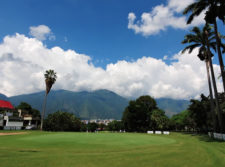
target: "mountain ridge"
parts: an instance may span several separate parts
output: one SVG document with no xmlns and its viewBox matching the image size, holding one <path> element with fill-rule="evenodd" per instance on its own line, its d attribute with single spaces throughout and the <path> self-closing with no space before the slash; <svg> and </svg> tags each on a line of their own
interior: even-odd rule
<svg viewBox="0 0 225 167">
<path fill-rule="evenodd" d="M 129 103 L 129 99 L 127 99 L 111 91 L 103 89 L 87 92 L 89 91 L 84 91 L 76 92 L 60 89 L 62 90 L 53 90 L 49 93 L 47 101 L 46 112 L 48 114 L 55 112 L 58 110 L 66 111 L 70 112 L 83 119 L 121 119 L 123 111 Z M 10 101 L 15 107 L 21 103 L 19 102 L 25 102 L 29 103 L 32 107 L 42 111 L 42 107 L 45 91 L 8 97 L 0 93 L 0 99 L 3 98 Z M 160 109 L 164 110 L 169 117 L 186 109 L 190 101 L 182 100 L 176 100 L 168 98 L 160 98 L 156 100 L 157 104 Z"/>
</svg>

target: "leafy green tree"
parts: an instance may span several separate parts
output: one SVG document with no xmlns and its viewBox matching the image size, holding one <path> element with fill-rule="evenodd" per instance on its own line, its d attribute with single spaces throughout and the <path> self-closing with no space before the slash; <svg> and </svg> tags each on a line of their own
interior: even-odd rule
<svg viewBox="0 0 225 167">
<path fill-rule="evenodd" d="M 33 107 L 29 104 L 25 102 L 21 102 L 16 108 L 17 109 L 21 109 L 22 111 L 22 113 L 21 113 L 23 116 L 29 114 L 27 115 L 31 115 L 33 117 L 40 117 L 40 111 L 36 109 L 32 108 Z"/>
<path fill-rule="evenodd" d="M 106 126 L 106 125 L 102 123 L 98 125 L 98 126 L 101 131 L 105 130 Z"/>
<path fill-rule="evenodd" d="M 31 117 L 37 118 L 37 117 L 41 118 L 40 111 L 36 109 L 32 108 L 31 112 L 29 113 L 33 116 Z"/>
<path fill-rule="evenodd" d="M 170 119 L 169 125 L 170 123 L 170 129 L 173 130 L 180 131 L 185 130 L 189 130 L 194 128 L 195 126 L 193 121 L 190 117 L 189 115 L 190 115 L 188 110 L 186 110 L 182 111 L 182 112 L 172 116 Z"/>
<path fill-rule="evenodd" d="M 115 121 L 110 122 L 107 127 L 108 130 L 111 131 L 117 131 L 124 130 L 124 127 L 122 121 L 118 121 L 114 120 Z"/>
<path fill-rule="evenodd" d="M 164 111 L 159 109 L 156 109 L 152 111 L 150 122 L 150 128 L 153 130 L 165 130 L 169 128 L 169 120 L 167 116 L 166 116 Z"/>
<path fill-rule="evenodd" d="M 202 94 L 200 100 L 192 99 L 190 100 L 190 104 L 187 110 L 184 111 L 178 114 L 172 116 L 170 120 L 170 129 L 173 130 L 182 130 L 204 132 L 212 131 L 213 129 L 212 118 L 210 108 L 210 99 Z M 218 128 L 219 126 L 217 122 L 215 131 L 218 131 Z"/>
<path fill-rule="evenodd" d="M 200 101 L 192 99 L 191 102 L 191 104 L 188 109 L 190 113 L 190 117 L 194 119 L 194 127 L 197 131 L 201 131 L 204 125 L 205 125 L 205 121 L 207 120 L 207 115 L 205 113 L 204 107 L 201 103 Z"/>
<path fill-rule="evenodd" d="M 195 126 L 194 128 L 198 131 L 205 132 L 206 132 L 210 129 L 209 126 L 208 122 L 207 120 L 211 119 L 207 116 L 211 115 L 209 114 L 210 108 L 210 104 L 209 99 L 202 94 L 201 97 L 201 101 L 192 99 L 191 102 L 191 103 L 188 109 L 189 113 L 189 116 L 194 120 Z"/>
<path fill-rule="evenodd" d="M 82 132 L 86 132 L 87 130 L 87 124 L 86 124 L 83 122 L 81 122 L 81 127 L 80 131 Z"/>
<path fill-rule="evenodd" d="M 152 97 L 148 96 L 142 96 L 138 98 L 138 99 L 130 101 L 128 107 L 126 107 L 125 111 L 124 111 L 122 119 L 124 126 L 125 130 L 128 131 L 132 132 L 133 131 L 141 132 L 145 132 L 149 129 L 151 114 L 153 110 L 158 109 L 157 106 L 156 102 Z"/>
<path fill-rule="evenodd" d="M 20 109 L 26 111 L 31 111 L 32 109 L 31 105 L 25 102 L 22 102 L 15 108 Z"/>
<path fill-rule="evenodd" d="M 94 122 L 90 122 L 92 123 L 88 123 L 87 126 L 87 130 L 91 132 L 95 132 L 98 128 L 98 124 Z"/>
<path fill-rule="evenodd" d="M 44 74 L 46 86 L 45 97 L 44 99 L 43 110 L 41 118 L 41 124 L 40 128 L 42 131 L 43 126 L 43 122 L 45 114 L 46 106 L 47 96 L 51 89 L 52 85 L 56 82 L 56 78 L 57 78 L 56 72 L 53 71 L 55 70 L 53 70 L 49 69 L 51 70 L 46 70 L 46 73 Z"/>
<path fill-rule="evenodd" d="M 58 111 L 52 114 L 49 114 L 45 120 L 43 125 L 43 129 L 47 131 L 80 131 L 81 129 L 81 124 L 82 126 L 80 119 L 76 118 L 74 114 L 66 112 Z"/>
</svg>

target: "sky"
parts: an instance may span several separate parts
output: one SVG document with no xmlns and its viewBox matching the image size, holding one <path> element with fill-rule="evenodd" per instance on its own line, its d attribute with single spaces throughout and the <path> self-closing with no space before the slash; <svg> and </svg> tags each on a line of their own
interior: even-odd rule
<svg viewBox="0 0 225 167">
<path fill-rule="evenodd" d="M 187 0 L 183 1 L 177 0 L 91 0 L 22 0 L 18 1 L 10 0 L 0 0 L 0 7 L 0 93 L 11 96 L 26 94 L 45 90 L 44 75 L 45 70 L 52 69 L 56 71 L 58 77 L 53 89 L 57 90 L 62 89 L 73 91 L 93 91 L 99 89 L 107 89 L 113 91 L 122 96 L 127 97 L 137 97 L 143 95 L 149 95 L 156 98 L 164 97 L 178 99 L 183 99 L 198 98 L 201 93 L 208 95 L 208 89 L 205 66 L 205 64 L 196 57 L 198 50 L 194 50 L 191 54 L 181 52 L 184 47 L 181 43 L 185 36 L 193 26 L 202 26 L 204 23 L 204 13 L 195 19 L 191 25 L 186 24 L 187 16 L 182 15 L 183 9 L 195 0 Z M 219 75 L 218 59 L 215 57 L 213 60 L 216 76 Z M 218 89 L 222 90 L 221 80 L 218 80 Z M 219 30 L 224 31 L 224 26 L 219 23 Z"/>
</svg>

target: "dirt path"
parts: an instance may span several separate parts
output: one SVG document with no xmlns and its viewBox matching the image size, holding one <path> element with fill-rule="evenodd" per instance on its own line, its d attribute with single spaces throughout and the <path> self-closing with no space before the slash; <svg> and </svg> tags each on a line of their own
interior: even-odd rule
<svg viewBox="0 0 225 167">
<path fill-rule="evenodd" d="M 11 132 L 9 133 L 0 133 L 0 136 L 10 135 L 14 135 L 27 134 L 27 132 Z"/>
</svg>

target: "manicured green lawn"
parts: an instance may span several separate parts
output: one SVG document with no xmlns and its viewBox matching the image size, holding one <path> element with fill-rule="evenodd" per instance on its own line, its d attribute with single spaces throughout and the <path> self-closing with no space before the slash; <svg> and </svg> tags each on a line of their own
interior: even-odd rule
<svg viewBox="0 0 225 167">
<path fill-rule="evenodd" d="M 221 167 L 225 167 L 225 142 L 212 141 L 206 136 L 198 136 L 174 133 L 168 136 L 164 135 L 154 135 L 131 133 L 60 133 L 31 131 L 27 134 L 10 136 L 0 136 L 0 166 L 3 167 L 148 167 L 152 166 L 157 167 L 163 166 L 168 167 L 180 167 L 184 166 L 189 167 L 205 167 L 210 166 Z"/>
</svg>

